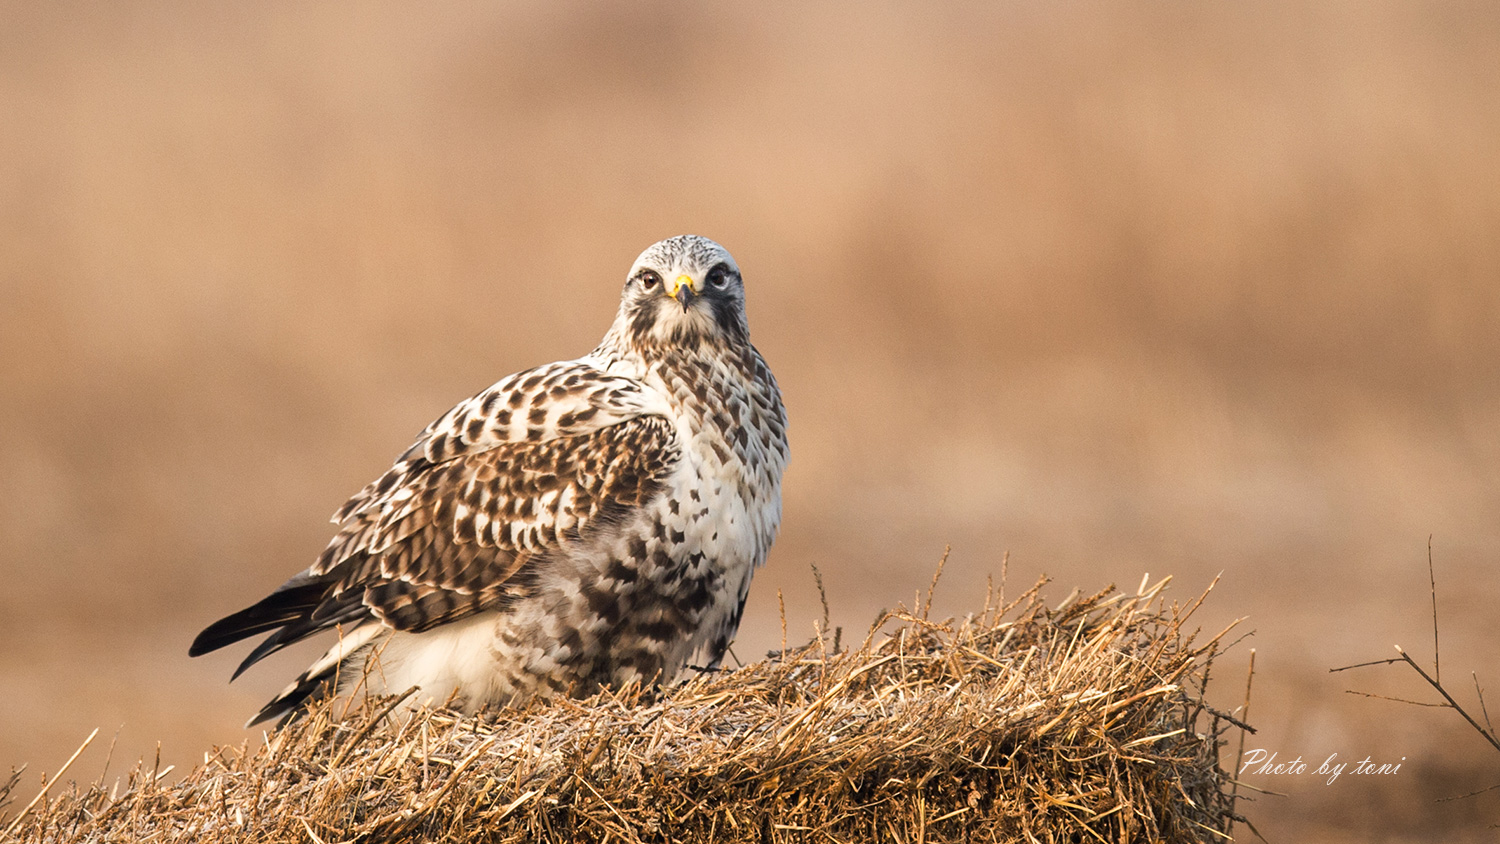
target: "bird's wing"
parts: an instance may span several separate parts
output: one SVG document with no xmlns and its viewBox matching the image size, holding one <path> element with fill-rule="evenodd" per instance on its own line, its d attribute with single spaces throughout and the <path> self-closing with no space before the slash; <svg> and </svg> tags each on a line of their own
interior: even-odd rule
<svg viewBox="0 0 1500 844">
<path fill-rule="evenodd" d="M 583 435 L 644 414 L 665 412 L 665 407 L 633 379 L 606 373 L 586 360 L 551 364 L 511 375 L 476 395 L 460 403 L 429 425 L 390 470 L 352 497 L 332 516 L 332 522 L 343 523 L 355 514 L 389 499 L 389 494 L 400 487 L 403 478 L 459 456 L 481 452 L 505 443 L 542 443 L 559 438 Z"/>
<path fill-rule="evenodd" d="M 338 578 L 329 601 L 357 591 L 362 604 L 392 628 L 416 632 L 500 604 L 525 586 L 517 577 L 529 561 L 581 540 L 593 527 L 618 521 L 658 492 L 678 457 L 672 425 L 665 417 L 646 414 L 589 432 L 540 442 L 507 442 L 460 454 L 402 477 L 389 492 L 353 514 L 311 571 Z"/>
<path fill-rule="evenodd" d="M 276 630 L 247 657 L 239 670 L 292 643 L 333 625 L 376 618 L 396 630 L 419 631 L 501 605 L 526 588 L 527 563 L 585 538 L 590 531 L 618 521 L 658 492 L 679 456 L 675 430 L 636 381 L 607 374 L 585 363 L 570 363 L 520 373 L 463 402 L 428 427 L 392 469 L 349 501 L 337 516 L 343 526 L 313 566 L 258 603 L 207 628 L 195 642 L 191 653 L 202 653 L 265 630 Z"/>
</svg>

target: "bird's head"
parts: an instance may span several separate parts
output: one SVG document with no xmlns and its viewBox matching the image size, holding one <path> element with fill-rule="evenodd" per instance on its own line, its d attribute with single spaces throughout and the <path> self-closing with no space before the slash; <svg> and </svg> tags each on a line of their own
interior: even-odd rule
<svg viewBox="0 0 1500 844">
<path fill-rule="evenodd" d="M 691 347 L 707 344 L 728 344 L 748 341 L 748 331 L 744 310 L 744 290 L 738 266 L 725 248 L 705 237 L 682 234 L 653 244 L 637 258 L 627 277 L 616 327 L 637 350 Z"/>
</svg>

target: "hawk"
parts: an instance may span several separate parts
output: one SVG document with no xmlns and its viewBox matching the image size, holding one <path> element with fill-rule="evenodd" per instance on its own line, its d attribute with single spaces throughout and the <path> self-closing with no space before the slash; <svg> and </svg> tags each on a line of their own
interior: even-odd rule
<svg viewBox="0 0 1500 844">
<path fill-rule="evenodd" d="M 553 363 L 511 375 L 454 407 L 426 428 L 390 469 L 344 504 L 332 518 L 340 529 L 314 563 L 257 603 L 210 625 L 190 645 L 193 657 L 270 630 L 233 674 L 314 633 L 336 628 L 341 638 L 248 722 L 294 717 L 319 689 L 397 693 L 420 686 L 422 698 L 471 710 L 560 694 L 579 696 L 632 681 L 666 683 L 691 660 L 717 667 L 737 629 L 753 572 L 764 562 L 780 525 L 780 484 L 788 456 L 787 421 L 776 380 L 749 338 L 740 270 L 725 248 L 704 237 L 688 235 L 662 240 L 641 253 L 627 276 L 617 317 L 596 349 L 577 360 Z"/>
</svg>

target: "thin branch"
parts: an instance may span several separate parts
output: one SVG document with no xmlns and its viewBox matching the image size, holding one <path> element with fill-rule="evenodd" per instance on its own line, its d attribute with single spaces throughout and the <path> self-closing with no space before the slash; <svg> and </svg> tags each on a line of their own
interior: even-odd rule
<svg viewBox="0 0 1500 844">
<path fill-rule="evenodd" d="M 1431 594 L 1434 643 L 1434 673 L 1436 681 L 1441 682 L 1438 635 L 1438 622 L 1432 548 L 1432 534 L 1429 534 L 1427 551 Z"/>
<path fill-rule="evenodd" d="M 1496 784 L 1483 789 L 1466 794 L 1452 797 L 1440 798 L 1434 802 L 1439 803 L 1471 798 L 1500 788 L 1500 784 Z"/>
<path fill-rule="evenodd" d="M 1387 665 L 1404 661 L 1400 658 L 1390 658 L 1392 659 L 1379 660 L 1367 662 L 1336 668 L 1329 669 L 1329 673 L 1335 673 L 1357 668 L 1379 665 Z"/>
<path fill-rule="evenodd" d="M 1428 682 L 1433 688 L 1437 690 L 1460 715 L 1493 746 L 1500 751 L 1500 743 L 1492 733 L 1479 725 L 1452 697 L 1437 681 L 1420 668 L 1400 647 L 1396 645 L 1396 650 L 1401 654 L 1402 658 Z"/>
<path fill-rule="evenodd" d="M 1368 698 L 1384 700 L 1411 705 L 1433 708 L 1447 708 L 1448 704 L 1440 703 L 1421 702 L 1413 700 L 1346 689 L 1344 693 Z"/>
<path fill-rule="evenodd" d="M 1494 730 L 1487 712 L 1487 708 L 1484 701 L 1482 689 L 1477 678 L 1477 673 L 1471 671 L 1476 691 L 1483 715 L 1485 719 L 1486 725 L 1493 734 Z"/>
</svg>

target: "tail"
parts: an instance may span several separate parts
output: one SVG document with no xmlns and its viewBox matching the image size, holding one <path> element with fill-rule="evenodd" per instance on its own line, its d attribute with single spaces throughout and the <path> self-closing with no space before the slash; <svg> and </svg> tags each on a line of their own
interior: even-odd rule
<svg viewBox="0 0 1500 844">
<path fill-rule="evenodd" d="M 346 632 L 335 646 L 264 707 L 248 726 L 295 712 L 316 692 L 336 676 L 340 662 L 369 642 L 383 627 L 372 616 L 361 600 L 362 590 L 337 591 L 338 579 L 330 575 L 317 575 L 306 570 L 292 578 L 256 604 L 223 618 L 204 629 L 189 647 L 189 656 L 199 656 L 263 632 L 272 631 L 236 668 L 231 681 L 260 660 L 315 633 L 337 626 Z"/>
<path fill-rule="evenodd" d="M 244 727 L 249 728 L 266 721 L 280 717 L 279 728 L 296 717 L 313 695 L 326 688 L 336 692 L 349 681 L 351 674 L 358 675 L 349 664 L 360 662 L 355 657 L 383 632 L 389 632 L 377 622 L 366 622 L 343 634 L 334 646 L 305 670 L 261 709 Z"/>
</svg>

